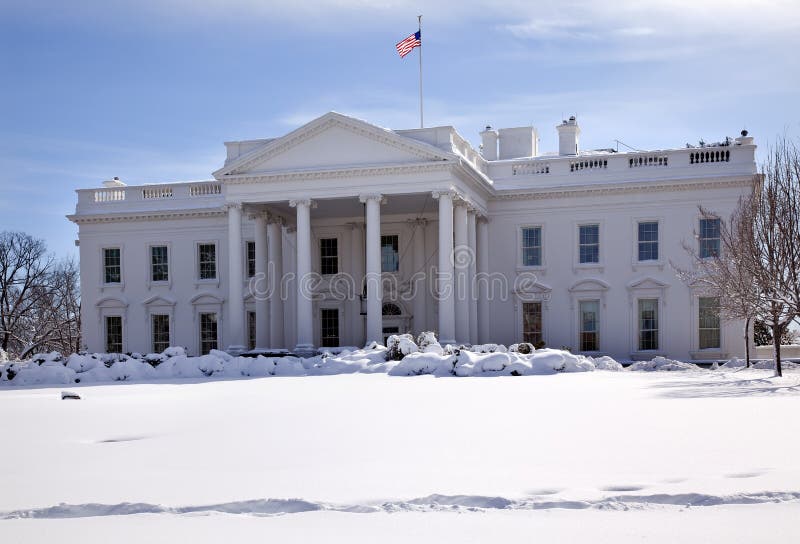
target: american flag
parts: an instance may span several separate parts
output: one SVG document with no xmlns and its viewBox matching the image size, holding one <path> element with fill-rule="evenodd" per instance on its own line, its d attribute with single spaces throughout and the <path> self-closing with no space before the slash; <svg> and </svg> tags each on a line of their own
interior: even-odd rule
<svg viewBox="0 0 800 544">
<path fill-rule="evenodd" d="M 401 41 L 396 44 L 397 51 L 401 58 L 402 58 L 412 51 L 416 47 L 421 47 L 421 31 L 417 31 Z"/>
</svg>

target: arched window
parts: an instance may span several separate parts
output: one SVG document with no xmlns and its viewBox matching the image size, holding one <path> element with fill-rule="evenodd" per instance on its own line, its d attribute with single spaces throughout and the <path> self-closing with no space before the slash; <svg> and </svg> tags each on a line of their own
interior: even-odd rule
<svg viewBox="0 0 800 544">
<path fill-rule="evenodd" d="M 393 303 L 384 303 L 382 306 L 382 316 L 397 316 L 402 315 L 402 311 L 398 305 Z"/>
</svg>

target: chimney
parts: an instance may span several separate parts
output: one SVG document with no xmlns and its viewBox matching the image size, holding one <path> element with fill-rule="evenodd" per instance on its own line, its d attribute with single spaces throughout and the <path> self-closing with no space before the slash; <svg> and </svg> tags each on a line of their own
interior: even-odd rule
<svg viewBox="0 0 800 544">
<path fill-rule="evenodd" d="M 580 130 L 574 115 L 567 120 L 562 121 L 562 123 L 556 127 L 559 134 L 559 155 L 577 155 L 579 150 L 578 144 L 579 140 Z"/>
<path fill-rule="evenodd" d="M 498 160 L 498 132 L 492 129 L 491 125 L 487 125 L 484 131 L 480 133 L 482 141 L 482 153 L 485 160 L 490 161 Z"/>
<path fill-rule="evenodd" d="M 127 185 L 119 179 L 120 178 L 116 176 L 111 180 L 107 180 L 102 183 L 103 187 L 109 188 L 118 187 L 123 187 Z"/>
<path fill-rule="evenodd" d="M 519 127 L 499 129 L 499 160 L 537 156 L 538 152 L 538 135 L 536 129 L 530 125 L 526 127 Z"/>
</svg>

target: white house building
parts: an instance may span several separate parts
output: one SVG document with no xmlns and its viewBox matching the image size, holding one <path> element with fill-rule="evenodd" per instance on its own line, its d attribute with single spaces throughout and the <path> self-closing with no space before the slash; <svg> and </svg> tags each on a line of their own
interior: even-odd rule
<svg viewBox="0 0 800 544">
<path fill-rule="evenodd" d="M 632 359 L 662 355 L 682 359 L 717 359 L 743 353 L 741 323 L 720 321 L 714 298 L 703 297 L 679 281 L 671 264 L 692 267 L 684 243 L 708 256 L 719 249 L 719 219 L 699 216 L 700 204 L 726 219 L 756 173 L 753 138 L 746 135 L 717 144 L 644 152 L 586 151 L 579 148 L 580 129 L 574 117 L 558 125 L 559 152 L 540 153 L 537 132 L 532 126 L 482 131 L 482 151 L 478 152 L 450 126 L 391 131 L 332 111 L 279 138 L 226 142 L 227 160 L 210 181 L 129 186 L 115 179 L 98 188 L 78 190 L 76 212 L 68 218 L 78 224 L 85 345 L 90 351 L 151 352 L 179 344 L 195 355 L 213 349 L 282 348 L 307 353 L 320 347 L 359 346 L 397 332 L 436 331 L 442 343 L 537 342 L 578 352 Z"/>
</svg>

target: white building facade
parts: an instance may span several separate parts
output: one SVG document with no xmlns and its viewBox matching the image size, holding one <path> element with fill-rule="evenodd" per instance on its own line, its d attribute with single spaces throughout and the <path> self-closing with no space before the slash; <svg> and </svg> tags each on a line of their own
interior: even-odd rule
<svg viewBox="0 0 800 544">
<path fill-rule="evenodd" d="M 435 330 L 441 342 L 462 344 L 531 342 L 593 355 L 606 354 L 622 359 L 650 358 L 658 354 L 680 359 L 722 359 L 744 352 L 741 323 L 719 320 L 715 299 L 701 296 L 677 278 L 673 266 L 692 268 L 686 245 L 708 256 L 719 249 L 719 221 L 729 216 L 740 196 L 750 189 L 755 169 L 753 138 L 746 135 L 716 145 L 645 152 L 583 151 L 579 148 L 580 129 L 574 117 L 558 125 L 559 153 L 541 154 L 533 126 L 483 131 L 480 154 L 450 126 L 392 131 L 332 111 L 280 138 L 227 142 L 227 159 L 211 181 L 130 186 L 114 180 L 97 189 L 79 189 L 76 212 L 68 218 L 79 225 L 84 342 L 88 351 L 151 352 L 179 344 L 195 355 L 214 349 L 286 349 L 308 354 L 321 347 L 360 346 L 394 333 Z M 719 217 L 700 217 L 701 204 Z"/>
</svg>

